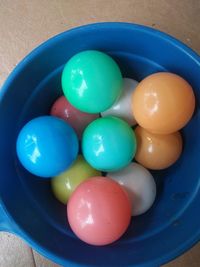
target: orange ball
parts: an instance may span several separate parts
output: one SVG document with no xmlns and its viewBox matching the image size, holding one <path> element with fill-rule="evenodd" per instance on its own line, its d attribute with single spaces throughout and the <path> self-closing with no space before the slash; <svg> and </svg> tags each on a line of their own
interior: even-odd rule
<svg viewBox="0 0 200 267">
<path fill-rule="evenodd" d="M 135 130 L 137 141 L 137 151 L 135 157 L 136 161 L 145 167 L 150 169 L 157 170 L 164 169 L 175 163 L 181 154 L 182 150 L 182 138 L 180 133 L 178 132 L 166 135 L 160 135 L 151 133 L 139 126 Z"/>
<path fill-rule="evenodd" d="M 140 126 L 154 133 L 163 134 L 167 134 L 175 132 L 184 127 L 191 118 L 194 111 L 195 105 L 195 99 L 194 94 L 192 88 L 189 83 L 179 76 L 175 74 L 165 72 L 153 74 L 147 77 L 140 82 L 134 91 L 132 97 L 132 108 L 133 114 L 136 120 Z"/>
</svg>

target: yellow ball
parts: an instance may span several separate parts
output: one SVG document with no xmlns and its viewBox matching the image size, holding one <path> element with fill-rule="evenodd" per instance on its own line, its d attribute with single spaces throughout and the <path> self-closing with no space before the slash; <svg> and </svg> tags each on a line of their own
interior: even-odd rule
<svg viewBox="0 0 200 267">
<path fill-rule="evenodd" d="M 102 174 L 101 173 L 90 166 L 84 159 L 80 154 L 77 159 L 71 167 L 59 175 L 53 178 L 52 177 L 51 184 L 52 190 L 55 196 L 58 200 L 64 204 L 66 204 L 71 195 L 78 185 L 85 180 L 94 176 L 99 176 Z"/>
</svg>

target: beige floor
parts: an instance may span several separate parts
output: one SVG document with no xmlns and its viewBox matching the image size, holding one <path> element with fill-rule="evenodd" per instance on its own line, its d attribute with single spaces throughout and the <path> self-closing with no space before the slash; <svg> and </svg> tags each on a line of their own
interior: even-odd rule
<svg viewBox="0 0 200 267">
<path fill-rule="evenodd" d="M 66 30 L 72 27 L 93 22 L 104 21 L 124 21 L 133 22 L 150 26 L 166 32 L 176 37 L 200 53 L 200 36 L 199 32 L 200 24 L 200 0 L 109 0 L 36 0 L 0 0 L 0 85 L 2 84 L 10 72 L 21 59 L 36 46 L 53 35 Z M 57 266 L 46 259 L 34 252 L 23 241 L 12 235 L 5 233 L 0 233 L 0 267 L 30 267 L 35 266 L 46 267 Z M 200 243 L 187 253 L 166 266 L 171 267 L 200 267 Z"/>
</svg>

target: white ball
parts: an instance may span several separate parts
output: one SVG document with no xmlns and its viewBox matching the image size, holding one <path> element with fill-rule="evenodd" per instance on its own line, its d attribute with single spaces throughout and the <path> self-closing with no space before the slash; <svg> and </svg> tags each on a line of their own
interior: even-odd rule
<svg viewBox="0 0 200 267">
<path fill-rule="evenodd" d="M 122 170 L 118 172 L 109 173 L 106 175 L 116 181 L 124 187 L 128 194 L 131 202 L 132 204 L 132 216 L 140 215 L 146 212 L 152 205 L 155 199 L 156 195 L 156 185 L 153 177 L 149 171 L 142 166 L 136 163 L 131 163 L 129 166 Z"/>
<path fill-rule="evenodd" d="M 134 90 L 138 84 L 138 82 L 132 79 L 128 78 L 124 78 L 123 81 L 123 90 L 121 95 L 117 102 L 109 109 L 101 113 L 102 117 L 110 115 L 119 117 L 119 118 L 123 119 L 128 122 L 131 126 L 133 126 L 137 123 L 136 122 L 131 109 L 131 102 L 132 94 Z"/>
</svg>

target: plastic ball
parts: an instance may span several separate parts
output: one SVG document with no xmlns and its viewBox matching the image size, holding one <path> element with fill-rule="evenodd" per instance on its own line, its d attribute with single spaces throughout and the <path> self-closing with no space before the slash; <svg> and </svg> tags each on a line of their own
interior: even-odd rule
<svg viewBox="0 0 200 267">
<path fill-rule="evenodd" d="M 80 184 L 74 192 L 68 202 L 67 209 L 68 221 L 74 233 L 83 241 L 92 245 L 107 245 L 119 239 L 126 230 L 130 222 L 131 216 L 131 204 L 127 194 L 120 185 L 111 179 L 103 177 L 94 177 L 87 180 Z"/>
<path fill-rule="evenodd" d="M 73 56 L 66 64 L 63 71 L 62 76 L 62 85 L 63 91 L 65 96 L 72 105 L 78 109 L 84 112 L 91 113 L 98 113 L 110 108 L 120 95 L 122 91 L 122 83 L 123 79 L 119 68 L 115 61 L 111 57 L 104 53 L 98 51 L 92 50 L 88 50 L 79 53 Z"/>
<path fill-rule="evenodd" d="M 97 119 L 88 125 L 83 134 L 82 144 L 82 148 L 83 154 L 85 158 L 91 166 L 98 170 L 105 171 L 116 171 L 123 168 L 130 163 L 134 156 L 136 151 L 136 140 L 134 132 L 130 126 L 124 121 L 116 117 L 110 116 Z"/>
<path fill-rule="evenodd" d="M 140 215 L 148 211 L 154 202 L 156 195 L 156 185 L 153 177 L 149 171 L 142 166 L 136 163 L 132 163 L 124 169 L 118 172 L 110 173 L 107 174 L 108 177 L 110 177 L 116 181 L 121 185 L 122 185 L 127 192 L 132 205 L 132 215 L 135 216 Z"/>
<path fill-rule="evenodd" d="M 129 125 L 133 126 L 137 123 L 136 122 L 132 113 L 131 104 L 131 97 L 134 90 L 138 84 L 138 82 L 132 79 L 128 78 L 124 78 L 123 81 L 123 90 L 121 95 L 117 102 L 109 109 L 102 113 L 100 114 L 104 117 L 109 115 L 116 116 L 126 121 Z"/>
<path fill-rule="evenodd" d="M 85 180 L 91 177 L 96 176 L 100 176 L 101 174 L 100 172 L 92 168 L 84 159 L 80 154 L 78 157 L 71 167 L 59 175 L 55 177 L 51 180 L 51 187 L 55 197 L 61 202 L 64 204 L 66 204 L 71 195 L 78 185 Z"/>
<path fill-rule="evenodd" d="M 179 76 L 171 73 L 164 72 L 162 73 L 156 73 L 149 76 L 140 82 L 133 93 L 132 102 L 132 106 L 133 114 L 136 120 L 140 126 L 146 129 L 151 132 L 161 134 L 169 134 L 177 131 L 186 125 L 191 118 L 194 111 L 195 105 L 195 99 L 194 94 L 192 88 L 189 83 Z"/>
<path fill-rule="evenodd" d="M 73 162 L 76 158 L 78 153 L 78 140 L 76 134 L 71 126 L 62 120 L 52 116 L 41 116 L 30 121 L 22 128 L 18 136 L 16 148 L 18 157 L 23 166 L 30 172 L 35 175 L 43 177 L 50 177 L 55 176 L 67 169 Z"/>
<path fill-rule="evenodd" d="M 69 102 L 63 95 L 56 100 L 52 106 L 50 113 L 52 115 L 60 118 L 63 119 L 71 125 L 77 134 L 79 138 L 80 140 L 83 132 L 83 131 L 88 124 L 95 119 L 99 117 L 99 114 L 91 114 L 82 112 L 73 107 Z"/>
<path fill-rule="evenodd" d="M 160 135 L 151 133 L 139 126 L 135 130 L 137 140 L 137 144 L 138 144 L 136 153 L 135 157 L 136 161 L 145 167 L 151 169 L 157 170 L 164 169 L 170 166 L 177 161 L 181 154 L 182 150 L 182 138 L 180 133 L 178 132 L 166 135 Z"/>
</svg>

